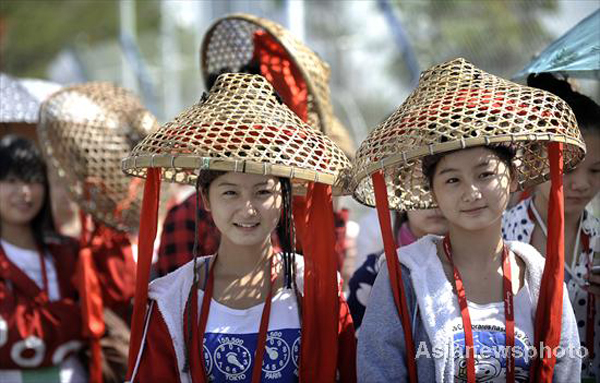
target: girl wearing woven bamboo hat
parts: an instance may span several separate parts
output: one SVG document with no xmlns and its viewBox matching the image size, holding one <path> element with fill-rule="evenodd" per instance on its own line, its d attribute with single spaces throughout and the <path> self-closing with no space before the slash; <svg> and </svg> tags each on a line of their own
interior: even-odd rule
<svg viewBox="0 0 600 383">
<path fill-rule="evenodd" d="M 90 382 L 106 380 L 123 381 L 126 368 L 126 350 L 129 333 L 127 325 L 135 283 L 135 266 L 129 234 L 135 231 L 139 222 L 140 196 L 142 183 L 131 179 L 120 172 L 120 161 L 140 139 L 158 126 L 155 118 L 143 106 L 137 97 L 127 90 L 106 82 L 92 82 L 66 87 L 48 97 L 42 104 L 37 129 L 38 137 L 48 162 L 56 172 L 59 180 L 65 184 L 70 196 L 80 207 L 82 228 L 73 269 L 77 273 L 74 278 L 81 301 L 81 333 L 90 345 Z"/>
<path fill-rule="evenodd" d="M 216 20 L 207 31 L 200 46 L 201 68 L 205 88 L 209 90 L 218 76 L 223 73 L 245 73 L 260 74 L 271 83 L 285 105 L 289 107 L 301 120 L 330 137 L 348 156 L 352 156 L 356 148 L 347 128 L 344 127 L 334 114 L 329 92 L 329 66 L 319 56 L 284 27 L 272 21 L 249 14 L 232 14 Z M 186 221 L 192 221 L 196 211 L 196 197 L 192 194 L 188 199 L 172 208 L 168 213 L 163 226 L 156 265 L 159 276 L 165 275 L 192 259 L 191 252 L 194 241 L 194 226 L 186 225 Z M 199 244 L 202 254 L 213 254 L 218 244 L 219 235 L 208 213 L 200 206 L 201 212 L 199 233 L 201 237 Z M 345 235 L 337 235 L 336 250 L 341 261 L 345 258 Z M 337 232 L 346 230 L 343 215 L 336 211 L 336 221 L 341 227 Z M 294 196 L 294 206 L 303 204 L 303 196 Z M 301 238 L 297 238 L 297 248 L 302 249 Z"/>
<path fill-rule="evenodd" d="M 400 381 L 474 382 L 481 381 L 578 381 L 581 367 L 579 340 L 571 305 L 563 289 L 561 245 L 549 243 L 546 262 L 532 246 L 517 242 L 504 242 L 501 235 L 501 219 L 511 190 L 543 181 L 550 174 L 553 181 L 553 200 L 559 202 L 551 204 L 555 233 L 549 237 L 560 243 L 562 218 L 559 189 L 561 164 L 567 171 L 582 160 L 585 150 L 573 113 L 563 101 L 547 92 L 514 84 L 484 72 L 461 58 L 425 70 L 417 88 L 399 109 L 369 136 L 359 149 L 353 181 L 356 199 L 378 208 L 386 247 L 387 267 L 383 267 L 374 285 L 359 336 L 358 375 L 361 382 Z M 444 237 L 429 235 L 395 253 L 390 233 L 388 203 L 394 208 L 407 209 L 438 207 L 449 222 L 449 233 Z"/>
<path fill-rule="evenodd" d="M 221 233 L 221 241 L 216 254 L 202 257 L 194 253 L 194 260 L 168 275 L 152 282 L 148 294 L 144 288 L 148 277 L 150 254 L 141 247 L 138 267 L 138 288 L 133 323 L 130 368 L 130 381 L 224 382 L 229 381 L 256 382 L 335 381 L 338 373 L 340 381 L 355 381 L 353 330 L 349 314 L 336 280 L 336 260 L 333 256 L 333 232 L 331 190 L 339 188 L 340 173 L 350 165 L 343 152 L 327 137 L 305 124 L 282 103 L 266 79 L 257 75 L 227 73 L 220 76 L 206 97 L 140 143 L 123 163 L 124 172 L 146 178 L 140 245 L 151 245 L 155 234 L 145 228 L 144 223 L 155 224 L 159 178 L 195 184 Z M 294 254 L 294 219 L 304 226 L 304 261 Z M 307 192 L 307 212 L 291 211 L 291 189 Z M 277 226 L 283 252 L 275 254 L 270 237 Z M 150 299 L 144 322 L 144 306 L 147 295 Z"/>
<path fill-rule="evenodd" d="M 584 161 L 573 171 L 565 174 L 564 180 L 565 214 L 565 281 L 570 299 L 574 309 L 581 341 L 590 353 L 590 358 L 583 362 L 582 376 L 589 379 L 600 378 L 600 331 L 597 320 L 600 309 L 600 272 L 593 272 L 594 261 L 599 262 L 598 255 L 600 251 L 600 221 L 586 205 L 600 192 L 600 106 L 588 97 L 573 90 L 567 81 L 559 79 L 548 73 L 537 75 L 529 75 L 528 85 L 552 92 L 569 104 L 575 114 L 578 124 L 586 143 L 588 153 Z M 547 229 L 548 201 L 550 186 L 548 182 L 538 186 L 534 194 L 506 212 L 503 221 L 503 237 L 508 240 L 517 240 L 532 244 L 544 255 Z"/>
<path fill-rule="evenodd" d="M 97 218 L 95 229 L 77 240 L 59 235 L 43 222 L 44 214 L 51 216 L 46 163 L 32 143 L 15 137 L 5 137 L 0 144 L 0 336 L 0 381 L 82 382 L 123 381 L 124 357 L 122 350 L 128 336 L 127 324 L 115 314 L 127 311 L 133 295 L 134 263 L 127 235 L 114 229 L 125 227 L 134 220 L 126 207 L 133 208 L 135 199 L 125 198 L 136 188 L 119 187 L 125 183 L 130 186 L 130 180 L 119 173 L 121 151 L 129 147 L 123 132 L 125 127 L 133 127 L 127 132 L 132 139 L 144 131 L 135 129 L 134 118 L 143 117 L 141 104 L 127 91 L 107 83 L 92 83 L 65 88 L 50 96 L 41 106 L 38 137 L 48 159 L 66 181 L 73 196 L 85 210 Z M 90 342 L 89 372 L 77 355 L 86 342 Z M 117 153 L 112 164 L 109 157 Z M 114 310 L 105 314 L 104 307 Z M 110 327 L 110 336 L 104 331 Z"/>
</svg>

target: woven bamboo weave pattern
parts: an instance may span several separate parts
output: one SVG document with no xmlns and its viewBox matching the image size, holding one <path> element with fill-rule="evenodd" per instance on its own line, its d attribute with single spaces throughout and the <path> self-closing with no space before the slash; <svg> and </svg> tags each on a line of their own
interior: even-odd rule
<svg viewBox="0 0 600 383">
<path fill-rule="evenodd" d="M 564 101 L 548 92 L 512 83 L 482 71 L 463 59 L 456 59 L 431 68 L 422 73 L 418 86 L 397 111 L 375 129 L 360 146 L 356 158 L 351 184 L 356 199 L 367 205 L 374 206 L 375 200 L 370 175 L 380 169 L 384 169 L 387 186 L 390 208 L 405 210 L 430 208 L 435 206 L 426 182 L 421 173 L 421 158 L 427 155 L 494 143 L 510 143 L 516 150 L 515 164 L 517 169 L 519 187 L 525 188 L 547 180 L 549 173 L 546 149 L 547 142 L 564 142 L 564 171 L 575 167 L 585 156 L 585 145 L 578 128 L 574 114 Z"/>
<path fill-rule="evenodd" d="M 302 73 L 304 79 L 307 84 L 309 93 L 308 102 L 308 124 L 330 136 L 332 130 L 340 127 L 333 127 L 335 118 L 330 100 L 329 81 L 330 70 L 328 64 L 321 60 L 316 53 L 306 46 L 291 33 L 280 25 L 269 20 L 246 14 L 234 14 L 216 21 L 209 29 L 204 39 L 201 49 L 201 67 L 205 81 L 211 73 L 219 73 L 224 70 L 238 72 L 251 61 L 254 49 L 253 42 L 254 33 L 259 30 L 265 31 L 283 46 Z"/>
<path fill-rule="evenodd" d="M 125 176 L 120 170 L 120 160 L 129 153 L 135 144 L 151 131 L 158 128 L 158 123 L 152 114 L 146 110 L 137 98 L 128 91 L 109 83 L 93 82 L 66 88 L 54 94 L 42 104 L 38 132 L 46 157 L 58 171 L 60 177 L 64 180 L 73 199 L 77 201 L 81 208 L 102 222 L 119 230 L 125 231 L 136 230 L 139 220 L 143 183 Z"/>
<path fill-rule="evenodd" d="M 327 136 L 304 123 L 288 108 L 280 102 L 271 85 L 262 76 L 238 73 L 229 73 L 220 75 L 209 93 L 197 104 L 189 108 L 142 141 L 122 163 L 125 173 L 144 178 L 147 167 L 161 167 L 163 179 L 173 182 L 194 184 L 199 169 L 245 172 L 291 178 L 297 182 L 310 181 L 325 183 L 340 189 L 338 175 L 349 168 L 350 162 L 340 149 Z"/>
</svg>

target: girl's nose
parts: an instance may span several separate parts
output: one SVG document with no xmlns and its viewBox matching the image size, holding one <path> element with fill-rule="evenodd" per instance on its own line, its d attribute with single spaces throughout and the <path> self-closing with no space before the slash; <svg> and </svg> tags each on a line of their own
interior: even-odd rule
<svg viewBox="0 0 600 383">
<path fill-rule="evenodd" d="M 249 201 L 246 201 L 244 208 L 245 213 L 249 216 L 253 216 L 257 215 L 258 212 L 253 203 L 251 200 L 247 200 Z"/>
<path fill-rule="evenodd" d="M 22 194 L 27 202 L 29 202 L 31 198 L 32 191 L 31 189 L 31 185 L 27 183 L 23 183 L 19 186 L 19 190 Z"/>
<path fill-rule="evenodd" d="M 466 202 L 472 202 L 477 200 L 481 198 L 481 193 L 479 189 L 476 185 L 472 184 L 468 184 L 467 183 L 465 192 L 463 194 L 463 201 Z"/>
<path fill-rule="evenodd" d="M 570 189 L 576 191 L 583 191 L 587 190 L 590 186 L 590 180 L 586 170 L 582 168 L 578 168 L 569 174 L 568 180 Z"/>
</svg>

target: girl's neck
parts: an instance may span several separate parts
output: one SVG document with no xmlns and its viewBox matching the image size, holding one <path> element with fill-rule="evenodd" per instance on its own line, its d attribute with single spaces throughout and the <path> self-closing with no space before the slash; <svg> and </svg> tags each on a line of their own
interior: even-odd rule
<svg viewBox="0 0 600 383">
<path fill-rule="evenodd" d="M 11 244 L 20 248 L 32 250 L 37 250 L 37 243 L 32 230 L 29 224 L 21 225 L 14 225 L 3 222 L 1 227 L 0 236 L 1 239 Z"/>
<path fill-rule="evenodd" d="M 457 267 L 461 268 L 461 266 L 471 269 L 473 268 L 483 270 L 491 266 L 496 267 L 501 257 L 503 245 L 503 241 L 501 235 L 501 221 L 492 225 L 484 229 L 476 230 L 466 230 L 457 226 L 450 224 L 449 229 L 449 234 L 451 245 L 453 262 Z"/>
<path fill-rule="evenodd" d="M 565 211 L 564 216 L 565 234 L 575 232 L 579 229 L 579 225 L 581 217 L 583 211 L 570 212 Z M 541 193 L 537 193 L 534 195 L 533 202 L 534 206 L 547 229 L 548 223 L 548 201 Z"/>
<path fill-rule="evenodd" d="M 265 243 L 255 246 L 239 246 L 228 241 L 223 237 L 218 249 L 218 257 L 215 266 L 215 275 L 220 277 L 236 279 L 245 276 L 264 272 L 268 266 L 268 262 L 273 253 L 273 248 L 269 237 Z"/>
</svg>

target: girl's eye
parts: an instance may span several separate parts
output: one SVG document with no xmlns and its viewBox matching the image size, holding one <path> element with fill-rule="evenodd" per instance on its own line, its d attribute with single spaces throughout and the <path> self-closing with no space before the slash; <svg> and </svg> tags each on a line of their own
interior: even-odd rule
<svg viewBox="0 0 600 383">
<path fill-rule="evenodd" d="M 487 172 L 484 172 L 480 174 L 480 178 L 488 178 L 494 175 L 494 173 L 490 171 L 485 171 Z"/>
<path fill-rule="evenodd" d="M 263 196 L 270 195 L 272 194 L 271 190 L 266 189 L 262 189 L 262 190 L 257 191 L 257 194 Z"/>
<path fill-rule="evenodd" d="M 458 178 L 450 178 L 446 180 L 447 185 L 448 184 L 452 184 L 458 182 Z"/>
<path fill-rule="evenodd" d="M 236 192 L 231 190 L 226 190 L 228 191 L 224 191 L 223 194 L 225 196 L 232 196 L 236 195 Z"/>
</svg>

